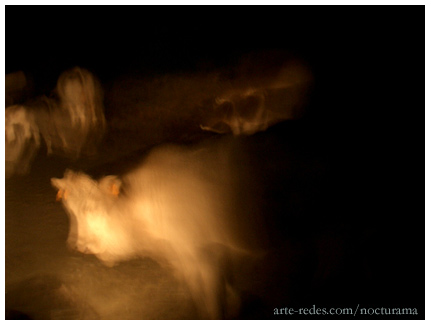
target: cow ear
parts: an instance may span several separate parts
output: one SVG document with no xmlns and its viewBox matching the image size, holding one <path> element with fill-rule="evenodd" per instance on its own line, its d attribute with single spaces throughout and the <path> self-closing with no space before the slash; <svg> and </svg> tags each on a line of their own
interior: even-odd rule
<svg viewBox="0 0 431 325">
<path fill-rule="evenodd" d="M 51 183 L 53 186 L 54 187 L 58 189 L 58 191 L 56 197 L 56 201 L 59 201 L 64 198 L 65 199 L 67 199 L 68 193 L 68 192 L 65 188 L 65 179 L 51 178 Z"/>
<path fill-rule="evenodd" d="M 52 186 L 58 189 L 60 189 L 64 188 L 64 180 L 62 179 L 55 178 L 51 178 L 51 182 Z"/>
<path fill-rule="evenodd" d="M 67 200 L 69 192 L 68 190 L 59 189 L 59 191 L 57 193 L 56 197 L 56 201 L 60 201 L 62 199 Z"/>
<path fill-rule="evenodd" d="M 120 193 L 121 185 L 122 185 L 121 181 L 118 177 L 110 175 L 103 178 L 99 181 L 99 185 L 100 189 L 111 196 L 118 197 Z"/>
<path fill-rule="evenodd" d="M 70 178 L 77 174 L 77 173 L 69 169 L 66 169 L 64 173 L 64 178 L 67 179 L 65 178 Z"/>
<path fill-rule="evenodd" d="M 110 191 L 113 196 L 118 197 L 120 192 L 120 188 L 116 183 L 112 183 L 110 187 Z"/>
</svg>

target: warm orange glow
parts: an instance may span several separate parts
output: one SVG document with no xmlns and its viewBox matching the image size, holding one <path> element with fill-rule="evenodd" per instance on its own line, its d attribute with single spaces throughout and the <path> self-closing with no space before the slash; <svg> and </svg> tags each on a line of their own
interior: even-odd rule
<svg viewBox="0 0 431 325">
<path fill-rule="evenodd" d="M 68 191 L 66 190 L 60 189 L 57 193 L 56 197 L 56 201 L 60 201 L 62 199 L 66 200 L 68 197 Z"/>
<path fill-rule="evenodd" d="M 117 185 L 116 184 L 112 184 L 111 187 L 111 191 L 112 195 L 116 196 L 117 198 L 118 196 L 120 192 L 120 191 Z"/>
<path fill-rule="evenodd" d="M 163 265 L 168 264 L 175 269 L 180 279 L 186 281 L 203 318 L 221 318 L 225 312 L 234 314 L 239 304 L 239 297 L 229 281 L 231 269 L 227 261 L 254 255 L 250 249 L 240 240 L 241 232 L 248 230 L 232 226 L 235 219 L 231 198 L 235 181 L 225 152 L 204 147 L 191 149 L 169 146 L 157 149 L 151 153 L 142 166 L 121 179 L 114 176 L 107 176 L 97 181 L 82 173 L 67 171 L 63 179 L 52 179 L 52 184 L 59 189 L 59 193 L 68 191 L 68 200 L 62 201 L 71 219 L 71 226 L 68 242 L 71 247 L 83 253 L 93 254 L 109 267 L 119 262 L 138 257 L 151 257 Z"/>
<path fill-rule="evenodd" d="M 57 193 L 56 197 L 56 201 L 60 201 L 62 198 L 64 190 L 62 189 L 60 189 Z"/>
</svg>

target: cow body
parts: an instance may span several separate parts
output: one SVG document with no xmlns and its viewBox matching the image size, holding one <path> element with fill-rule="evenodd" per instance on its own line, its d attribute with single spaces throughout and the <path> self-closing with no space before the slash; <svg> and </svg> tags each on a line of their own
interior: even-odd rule
<svg viewBox="0 0 431 325">
<path fill-rule="evenodd" d="M 233 262 L 257 257 L 261 252 L 255 249 L 256 240 L 252 241 L 240 234 L 251 234 L 247 227 L 250 223 L 237 214 L 233 203 L 235 184 L 229 150 L 224 151 L 219 147 L 209 147 L 187 148 L 168 146 L 157 149 L 151 153 L 140 167 L 121 178 L 107 176 L 97 181 L 82 173 L 67 171 L 63 179 L 52 179 L 52 184 L 59 189 L 59 194 L 70 217 L 71 225 L 68 241 L 69 246 L 83 253 L 93 254 L 110 267 L 119 262 L 139 257 L 151 257 L 163 265 L 169 265 L 181 280 L 185 281 L 203 318 L 218 318 L 233 317 L 239 305 L 239 299 L 233 283 Z"/>
</svg>

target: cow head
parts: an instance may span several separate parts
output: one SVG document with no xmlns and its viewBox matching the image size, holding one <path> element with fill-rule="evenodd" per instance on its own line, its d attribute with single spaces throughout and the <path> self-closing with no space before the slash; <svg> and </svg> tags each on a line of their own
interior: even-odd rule
<svg viewBox="0 0 431 325">
<path fill-rule="evenodd" d="M 62 202 L 70 219 L 70 229 L 67 242 L 69 247 L 80 252 L 88 254 L 94 254 L 99 257 L 104 255 L 109 245 L 114 245 L 120 232 L 113 228 L 112 222 L 116 218 L 112 214 L 112 208 L 115 206 L 120 194 L 120 181 L 114 176 L 107 176 L 98 181 L 93 180 L 91 177 L 83 173 L 66 170 L 63 179 L 52 178 L 51 182 L 54 187 L 58 189 L 57 196 L 57 200 Z"/>
</svg>

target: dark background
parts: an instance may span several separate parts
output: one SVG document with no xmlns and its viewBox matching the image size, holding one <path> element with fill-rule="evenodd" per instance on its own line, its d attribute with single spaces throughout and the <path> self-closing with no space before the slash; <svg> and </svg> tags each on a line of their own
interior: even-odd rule
<svg viewBox="0 0 431 325">
<path fill-rule="evenodd" d="M 370 276 L 365 279 L 350 273 L 334 282 L 330 282 L 314 296 L 317 301 L 331 305 L 344 299 L 372 307 L 418 308 L 420 318 L 424 318 L 425 241 L 424 214 L 424 95 L 425 11 L 423 6 L 272 7 L 31 7 L 6 6 L 6 73 L 22 70 L 32 74 L 37 92 L 42 93 L 54 87 L 56 79 L 63 70 L 78 65 L 92 70 L 105 83 L 124 74 L 137 72 L 149 75 L 173 72 L 209 70 L 235 63 L 241 55 L 268 49 L 288 50 L 310 63 L 315 77 L 315 88 L 302 123 L 306 140 L 324 151 L 328 164 L 328 183 L 331 189 L 326 198 L 338 202 L 323 210 L 328 223 L 347 225 L 358 238 L 355 248 L 370 261 Z M 297 227 L 309 228 L 308 222 L 298 221 Z"/>
</svg>

